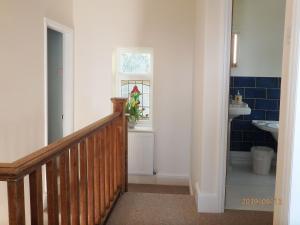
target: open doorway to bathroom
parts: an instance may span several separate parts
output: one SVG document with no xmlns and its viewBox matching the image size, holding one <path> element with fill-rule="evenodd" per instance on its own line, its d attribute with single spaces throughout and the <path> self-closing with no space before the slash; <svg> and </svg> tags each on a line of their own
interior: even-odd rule
<svg viewBox="0 0 300 225">
<path fill-rule="evenodd" d="M 230 82 L 230 105 L 229 110 L 228 149 L 225 208 L 230 209 L 265 211 L 273 211 L 274 205 L 280 199 L 274 199 L 277 144 L 278 133 L 281 79 L 285 13 L 285 0 L 262 0 L 258 1 L 246 0 L 233 0 L 232 39 Z"/>
</svg>

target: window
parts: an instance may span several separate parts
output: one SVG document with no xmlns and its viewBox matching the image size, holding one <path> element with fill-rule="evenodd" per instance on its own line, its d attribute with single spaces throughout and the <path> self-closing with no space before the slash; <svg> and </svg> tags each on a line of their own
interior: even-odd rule
<svg viewBox="0 0 300 225">
<path fill-rule="evenodd" d="M 116 86 L 118 96 L 123 97 L 129 98 L 132 90 L 136 86 L 139 90 L 141 94 L 140 99 L 140 108 L 142 111 L 142 118 L 139 122 L 140 125 L 152 126 L 152 119 L 153 115 L 152 110 L 153 92 L 152 94 L 153 86 L 153 56 L 152 49 L 148 48 L 123 48 L 117 50 L 116 80 L 117 85 Z"/>
<path fill-rule="evenodd" d="M 141 93 L 140 100 L 140 108 L 142 111 L 142 120 L 149 120 L 150 118 L 150 81 L 148 80 L 122 80 L 121 83 L 121 96 L 126 98 L 130 97 L 130 94 L 134 87 L 136 85 Z"/>
</svg>

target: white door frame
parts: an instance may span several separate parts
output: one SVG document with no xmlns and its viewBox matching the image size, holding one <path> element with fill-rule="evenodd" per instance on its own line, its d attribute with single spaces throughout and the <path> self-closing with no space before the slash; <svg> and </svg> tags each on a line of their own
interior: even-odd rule
<svg viewBox="0 0 300 225">
<path fill-rule="evenodd" d="M 278 204 L 275 205 L 274 212 L 274 225 L 289 225 L 300 224 L 300 210 L 299 206 L 300 198 L 299 188 L 300 158 L 299 152 L 300 110 L 300 67 L 299 69 L 300 61 L 300 0 L 287 0 L 284 43 L 283 64 L 282 88 L 280 114 L 280 124 L 278 148 L 275 200 Z"/>
<path fill-rule="evenodd" d="M 274 225 L 292 225 L 299 224 L 300 207 L 297 207 L 300 201 L 299 187 L 299 183 L 299 179 L 300 167 L 300 155 L 295 148 L 300 146 L 300 137 L 297 141 L 296 135 L 300 135 L 300 127 L 294 124 L 300 125 L 300 34 L 300 0 L 286 0 L 286 15 L 284 41 L 283 68 L 280 115 L 280 128 L 278 146 L 278 156 L 276 182 L 275 204 L 274 215 Z M 223 94 L 222 99 L 223 119 L 221 120 L 224 127 L 220 134 L 219 147 L 226 143 L 227 134 L 226 132 L 228 124 L 228 96 Z M 224 197 L 226 172 L 223 165 L 220 165 L 218 170 L 220 211 L 224 211 L 225 198 Z M 230 55 L 230 49 L 225 43 L 224 48 L 224 58 L 223 83 L 224 93 L 228 93 L 228 85 L 229 79 L 227 67 L 228 65 L 228 55 Z M 232 0 L 226 0 L 224 7 L 226 17 L 222 26 L 226 28 L 231 26 L 231 20 Z M 226 154 L 223 148 L 220 148 L 221 163 L 226 165 Z M 231 32 L 228 28 L 223 30 L 228 30 L 224 37 L 225 40 L 231 37 Z"/>
<path fill-rule="evenodd" d="M 63 112 L 64 116 L 63 125 L 63 135 L 65 136 L 73 132 L 74 128 L 74 66 L 74 33 L 72 29 L 54 21 L 48 18 L 44 18 L 44 118 L 45 134 L 44 138 L 45 142 L 45 145 L 48 145 L 48 84 L 47 80 L 48 74 L 47 56 L 48 58 L 47 45 L 47 32 L 48 28 L 54 30 L 63 34 Z"/>
</svg>

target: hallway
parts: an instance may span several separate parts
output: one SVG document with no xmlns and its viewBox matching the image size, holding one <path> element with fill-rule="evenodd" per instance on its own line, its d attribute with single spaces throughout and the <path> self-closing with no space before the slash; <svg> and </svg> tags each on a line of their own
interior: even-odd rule
<svg viewBox="0 0 300 225">
<path fill-rule="evenodd" d="M 160 190 L 163 190 L 163 194 L 158 192 L 156 187 L 152 185 L 142 185 L 140 190 L 136 184 L 134 187 L 129 185 L 129 192 L 124 194 L 119 200 L 106 225 L 241 225 L 241 221 L 243 221 L 243 225 L 272 225 L 272 218 L 273 214 L 268 212 L 242 211 L 226 210 L 224 214 L 197 214 L 194 197 L 186 194 L 176 194 L 174 187 L 170 186 L 159 187 Z M 172 190 L 173 194 L 166 194 L 166 189 Z M 149 192 L 156 192 L 154 193 L 140 193 L 146 190 Z M 131 191 L 140 191 L 138 192 L 130 192 Z"/>
</svg>

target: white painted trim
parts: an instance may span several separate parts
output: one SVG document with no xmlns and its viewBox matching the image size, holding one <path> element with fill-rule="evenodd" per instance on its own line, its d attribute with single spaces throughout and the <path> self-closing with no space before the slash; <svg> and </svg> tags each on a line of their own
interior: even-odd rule
<svg viewBox="0 0 300 225">
<path fill-rule="evenodd" d="M 300 84 L 298 84 L 299 70 L 300 46 L 299 40 L 300 26 L 300 0 L 287 0 L 284 48 L 282 85 L 280 127 L 278 153 L 277 170 L 275 199 L 280 199 L 282 204 L 275 205 L 274 212 L 274 225 L 295 225 L 294 221 L 289 220 L 295 216 L 299 216 L 300 213 L 289 214 L 292 212 L 290 207 L 292 190 L 293 186 L 292 179 L 294 178 L 293 169 L 299 169 L 292 166 L 296 166 L 292 164 L 294 155 L 296 139 L 294 138 L 299 128 L 294 125 L 299 116 L 299 112 L 297 118 L 297 99 L 295 95 L 300 88 Z M 218 199 L 220 212 L 224 210 L 224 198 L 225 182 L 224 182 L 226 174 L 222 171 L 223 163 L 226 159 L 222 145 L 226 137 L 222 131 L 221 136 L 218 141 L 220 144 L 220 157 L 221 159 L 218 178 L 219 186 L 219 194 Z M 198 206 L 202 202 L 214 201 L 214 196 L 209 194 L 202 194 L 199 189 L 197 194 Z M 228 126 L 224 122 L 226 120 L 228 111 L 224 104 L 222 106 L 223 112 L 223 129 Z M 232 9 L 232 4 L 231 0 L 227 0 L 223 9 L 230 13 Z M 224 48 L 225 58 L 224 65 L 227 65 L 228 59 L 226 56 L 229 49 Z M 213 212 L 214 202 L 212 205 L 200 210 L 209 210 L 209 212 Z M 224 81 L 224 92 L 222 93 L 227 93 L 228 87 L 226 81 Z M 228 96 L 224 94 L 221 101 L 225 102 L 228 100 Z M 225 23 L 228 22 L 229 15 L 228 12 L 225 16 Z M 228 37 L 231 32 L 227 30 L 227 34 L 225 31 L 225 36 Z M 300 199 L 293 199 L 294 202 L 298 200 L 297 204 L 299 203 Z M 229 78 L 228 73 L 223 75 Z"/>
<path fill-rule="evenodd" d="M 200 191 L 199 185 L 197 182 L 195 185 L 195 198 L 197 206 L 197 211 L 203 213 L 219 213 L 219 209 L 218 211 L 219 205 L 219 201 L 218 197 L 216 193 L 204 193 Z"/>
<path fill-rule="evenodd" d="M 220 128 L 220 132 L 218 138 L 219 148 L 219 156 L 218 171 L 217 178 L 218 186 L 217 197 L 213 194 L 200 194 L 201 201 L 208 200 L 213 201 L 217 198 L 217 205 L 215 202 L 207 203 L 207 209 L 211 209 L 210 213 L 211 212 L 217 212 L 221 213 L 224 212 L 225 204 L 225 198 L 226 176 L 227 148 L 228 123 L 229 119 L 228 117 L 229 99 L 230 64 L 231 50 L 231 42 L 232 34 L 231 36 L 232 18 L 232 0 L 224 0 L 226 1 L 221 1 L 223 4 L 222 10 L 223 8 L 223 24 L 221 24 L 222 33 L 225 34 L 221 43 L 223 50 L 223 54 L 220 54 L 221 62 L 223 61 L 222 70 L 221 68 L 222 74 L 220 78 L 223 91 L 220 97 L 221 101 L 221 105 L 219 114 Z M 216 208 L 210 208 L 214 206 Z"/>
<path fill-rule="evenodd" d="M 192 180 L 190 176 L 189 181 L 189 185 L 190 195 L 194 196 L 192 195 L 194 195 L 194 190 L 192 184 Z"/>
<path fill-rule="evenodd" d="M 44 120 L 45 132 L 44 141 L 45 145 L 48 145 L 48 108 L 47 79 L 48 75 L 47 54 L 47 29 L 49 28 L 59 32 L 63 34 L 63 87 L 63 111 L 64 115 L 63 126 L 63 135 L 66 136 L 74 131 L 74 35 L 72 29 L 47 18 L 44 18 Z"/>
<path fill-rule="evenodd" d="M 297 139 L 296 134 L 299 134 L 299 126 L 296 126 L 296 122 L 299 121 L 299 106 L 300 90 L 299 77 L 300 45 L 299 41 L 300 25 L 300 0 L 287 0 L 285 30 L 283 62 L 283 69 L 281 101 L 280 114 L 280 126 L 278 144 L 278 157 L 277 166 L 276 183 L 275 198 L 280 200 L 281 204 L 276 204 L 274 208 L 274 225 L 294 225 L 299 223 L 295 222 L 299 217 L 300 213 L 298 209 L 291 207 L 294 201 L 299 206 L 299 187 L 297 187 L 298 194 L 294 192 L 293 179 L 299 179 L 299 174 L 293 174 L 299 170 L 299 155 L 295 153 L 300 150 L 297 147 Z M 298 162 L 295 163 L 296 159 Z"/>
<path fill-rule="evenodd" d="M 230 154 L 230 158 L 232 166 L 233 165 L 250 166 L 252 166 L 253 162 L 252 152 L 235 151 L 231 151 Z M 277 158 L 277 154 L 274 154 L 274 157 L 272 161 L 272 166 L 274 167 L 276 166 Z"/>
<path fill-rule="evenodd" d="M 230 154 L 231 164 L 234 165 L 250 165 L 248 166 L 252 165 L 252 157 L 251 152 L 234 151 L 231 151 Z"/>
<path fill-rule="evenodd" d="M 129 174 L 128 181 L 129 179 L 129 183 L 146 184 L 150 184 L 169 185 L 188 186 L 189 184 L 189 179 L 190 179 L 188 175 L 184 175 L 168 174 L 147 175 L 137 175 Z"/>
</svg>

